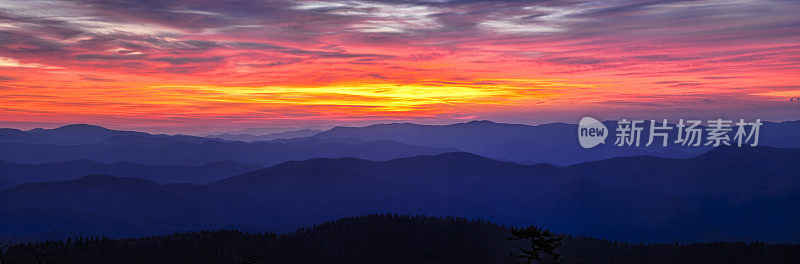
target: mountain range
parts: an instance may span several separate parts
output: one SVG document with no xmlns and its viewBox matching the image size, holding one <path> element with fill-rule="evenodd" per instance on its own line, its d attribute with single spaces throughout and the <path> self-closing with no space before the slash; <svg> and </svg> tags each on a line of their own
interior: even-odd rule
<svg viewBox="0 0 800 264">
<path fill-rule="evenodd" d="M 114 175 L 120 177 L 133 177 L 150 180 L 161 184 L 176 183 L 186 183 L 203 184 L 262 168 L 263 166 L 244 164 L 228 161 L 220 161 L 197 166 L 168 165 L 160 166 L 144 165 L 125 161 L 110 163 L 101 163 L 89 160 L 76 160 L 72 161 L 41 164 L 24 164 L 0 161 L 0 189 L 21 183 L 55 181 L 74 180 L 87 175 L 98 174 Z"/>
<path fill-rule="evenodd" d="M 423 125 L 408 123 L 379 124 L 362 127 L 337 127 L 312 136 L 319 139 L 350 138 L 365 140 L 390 140 L 413 145 L 442 148 L 453 148 L 491 158 L 526 163 L 547 163 L 559 165 L 567 165 L 616 157 L 646 155 L 675 158 L 688 158 L 709 151 L 711 147 L 702 146 L 696 147 L 682 146 L 672 143 L 677 137 L 677 129 L 673 129 L 668 132 L 670 144 L 666 147 L 656 144 L 645 148 L 649 133 L 649 122 L 644 123 L 640 147 L 619 147 L 613 145 L 617 123 L 610 121 L 603 122 L 610 134 L 605 143 L 591 149 L 582 149 L 577 140 L 578 126 L 574 124 L 558 123 L 545 124 L 534 126 L 518 124 L 506 124 L 487 121 L 472 121 L 472 122 L 443 125 Z M 765 122 L 760 129 L 759 145 L 789 148 L 800 148 L 800 121 L 777 122 Z"/>
<path fill-rule="evenodd" d="M 741 240 L 763 240 L 775 242 L 796 242 L 800 234 L 800 213 L 795 209 L 800 197 L 796 164 L 800 164 L 800 150 L 765 147 L 751 148 L 718 148 L 708 153 L 689 159 L 645 157 L 617 158 L 563 167 L 544 164 L 527 165 L 496 160 L 461 152 L 378 161 L 349 158 L 328 159 L 324 158 L 288 162 L 201 185 L 191 184 L 159 184 L 149 180 L 101 175 L 93 175 L 74 180 L 22 184 L 0 191 L 0 236 L 12 240 L 61 237 L 79 234 L 122 237 L 211 228 L 233 228 L 248 231 L 284 231 L 341 217 L 381 212 L 422 214 L 436 216 L 460 216 L 490 220 L 504 224 L 545 226 L 562 233 L 637 242 Z"/>
<path fill-rule="evenodd" d="M 307 129 L 299 129 L 301 130 L 284 131 L 286 132 L 269 133 L 264 135 L 244 134 L 232 134 L 228 133 L 220 134 L 212 134 L 205 137 L 216 138 L 233 141 L 253 142 L 256 141 L 269 141 L 279 139 L 287 139 L 300 138 L 312 136 L 317 134 L 324 131 L 323 130 Z"/>
<path fill-rule="evenodd" d="M 225 161 L 272 166 L 286 161 L 319 158 L 353 157 L 372 160 L 382 160 L 421 155 L 430 155 L 456 151 L 463 151 L 495 159 L 529 164 L 546 163 L 562 166 L 617 157 L 646 155 L 671 158 L 690 158 L 709 151 L 711 146 L 687 147 L 676 144 L 646 146 L 649 124 L 645 122 L 640 147 L 620 147 L 613 145 L 615 135 L 610 135 L 606 143 L 591 149 L 582 149 L 577 142 L 577 125 L 561 123 L 537 125 L 505 124 L 488 121 L 473 121 L 448 125 L 423 125 L 407 123 L 380 124 L 363 127 L 336 127 L 326 131 L 304 130 L 261 136 L 229 135 L 216 138 L 179 135 L 154 135 L 141 132 L 111 130 L 91 125 L 71 125 L 53 129 L 35 129 L 27 131 L 12 129 L 0 129 L 0 160 L 21 163 L 48 163 L 84 159 L 107 163 L 126 161 L 150 165 L 201 165 L 212 162 Z M 761 129 L 759 145 L 787 148 L 800 148 L 800 120 L 779 123 L 765 122 Z M 605 121 L 610 133 L 616 130 L 616 122 Z M 668 139 L 671 143 L 677 136 L 675 128 L 668 133 Z"/>
<path fill-rule="evenodd" d="M 154 144 L 157 143 L 164 144 L 177 142 L 196 143 L 201 143 L 214 139 L 184 135 L 176 135 L 150 134 L 142 132 L 113 130 L 98 126 L 82 124 L 75 124 L 60 127 L 53 129 L 46 129 L 38 128 L 26 131 L 16 129 L 4 128 L 0 128 L 0 143 L 7 144 L 34 144 L 69 145 L 110 144 L 119 144 L 142 143 Z"/>
<path fill-rule="evenodd" d="M 37 129 L 26 131 L 7 129 L 0 131 L 0 160 L 28 164 L 62 162 L 83 159 L 106 163 L 115 163 L 124 161 L 149 165 L 180 165 L 197 166 L 213 162 L 226 161 L 267 166 L 275 165 L 286 161 L 325 157 L 355 157 L 367 159 L 380 160 L 411 156 L 435 154 L 456 151 L 452 149 L 415 146 L 387 140 L 369 141 L 354 139 L 329 139 L 325 140 L 310 138 L 281 142 L 276 141 L 262 142 L 245 142 L 181 135 L 155 135 L 139 132 L 110 130 L 101 127 L 86 125 L 71 125 L 53 129 Z"/>
</svg>

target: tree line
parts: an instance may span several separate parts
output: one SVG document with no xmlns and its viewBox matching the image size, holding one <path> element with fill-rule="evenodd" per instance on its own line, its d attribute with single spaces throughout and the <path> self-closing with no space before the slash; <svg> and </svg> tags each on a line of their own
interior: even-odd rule
<svg viewBox="0 0 800 264">
<path fill-rule="evenodd" d="M 349 217 L 301 229 L 289 234 L 263 233 L 249 233 L 233 230 L 210 230 L 137 238 L 116 239 L 102 238 L 82 238 L 45 241 L 8 245 L 0 257 L 1 263 L 263 263 L 555 263 L 800 263 L 800 244 L 783 244 L 728 242 L 685 244 L 635 244 L 553 234 L 548 230 L 537 227 L 514 228 L 483 221 L 452 217 L 436 217 L 386 214 L 364 216 Z"/>
</svg>

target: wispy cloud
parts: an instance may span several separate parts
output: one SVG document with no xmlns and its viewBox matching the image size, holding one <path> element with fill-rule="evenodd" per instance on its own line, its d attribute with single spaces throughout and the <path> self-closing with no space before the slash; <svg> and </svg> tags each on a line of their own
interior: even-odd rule
<svg viewBox="0 0 800 264">
<path fill-rule="evenodd" d="M 173 92 L 186 97 L 167 101 L 184 107 L 165 108 L 189 120 L 224 119 L 232 114 L 211 111 L 222 102 L 192 95 L 208 92 L 204 87 L 215 87 L 215 96 L 238 97 L 232 87 L 296 87 L 288 95 L 315 98 L 324 105 L 301 100 L 235 102 L 239 115 L 268 121 L 281 115 L 269 111 L 292 113 L 309 118 L 362 119 L 475 116 L 493 111 L 528 111 L 547 107 L 568 108 L 577 100 L 597 108 L 618 109 L 619 101 L 638 101 L 637 107 L 691 107 L 703 97 L 715 102 L 715 109 L 745 111 L 734 97 L 784 107 L 765 94 L 780 94 L 800 80 L 800 3 L 793 1 L 748 0 L 734 1 L 411 1 L 243 1 L 195 1 L 12 0 L 0 2 L 0 66 L 3 70 L 1 97 L 19 99 L 5 106 L 6 119 L 28 119 L 46 123 L 65 116 L 84 117 L 90 106 L 108 109 L 103 115 L 128 120 L 145 119 L 148 113 L 137 115 L 110 109 L 170 95 L 165 89 L 184 87 Z M 482 83 L 495 94 L 487 97 L 459 90 L 466 83 Z M 497 87 L 499 80 L 557 80 L 545 90 L 529 88 L 524 81 L 512 81 Z M 44 91 L 58 93 L 59 100 L 31 99 Z M 440 87 L 450 87 L 454 96 L 437 97 Z M 330 91 L 322 99 L 315 89 Z M 67 108 L 60 99 L 75 103 Z M 351 87 L 365 94 L 352 95 Z M 140 87 L 164 87 L 157 91 Z"/>
</svg>

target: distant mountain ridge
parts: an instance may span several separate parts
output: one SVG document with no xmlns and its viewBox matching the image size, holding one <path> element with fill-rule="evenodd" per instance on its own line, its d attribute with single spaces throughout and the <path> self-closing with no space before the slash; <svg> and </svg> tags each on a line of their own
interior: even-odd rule
<svg viewBox="0 0 800 264">
<path fill-rule="evenodd" d="M 419 155 L 427 155 L 455 151 L 464 151 L 495 159 L 531 164 L 536 163 L 548 163 L 562 166 L 617 157 L 646 155 L 671 158 L 689 158 L 711 150 L 709 146 L 687 147 L 671 144 L 666 147 L 658 146 L 643 147 L 647 139 L 644 131 L 641 147 L 618 147 L 608 143 L 589 149 L 580 148 L 577 139 L 577 124 L 553 123 L 534 126 L 518 124 L 506 124 L 487 121 L 472 121 L 447 125 L 422 125 L 410 123 L 377 124 L 364 127 L 336 127 L 326 131 L 304 130 L 264 136 L 230 135 L 222 137 L 227 139 L 199 137 L 180 135 L 153 135 L 141 132 L 109 130 L 101 127 L 85 125 L 72 125 L 49 130 L 37 129 L 26 131 L 11 129 L 0 129 L 0 160 L 24 163 L 44 163 L 83 159 L 105 162 L 129 161 L 154 165 L 195 165 L 224 160 L 268 166 L 291 160 L 301 160 L 320 157 L 356 157 L 365 159 L 382 160 Z M 759 145 L 788 148 L 800 148 L 800 121 L 777 122 L 763 122 Z M 606 142 L 613 142 L 616 122 L 604 121 L 611 134 Z M 677 132 L 674 128 L 669 133 L 669 140 L 674 141 Z M 643 130 L 648 131 L 649 122 L 645 122 Z M 234 141 L 257 141 L 250 144 Z"/>
<path fill-rule="evenodd" d="M 678 176 L 655 174 L 653 178 L 674 177 L 675 184 L 693 184 L 690 193 L 668 192 L 651 185 L 664 183 L 643 180 L 641 185 L 624 185 L 616 181 L 598 182 L 614 175 L 636 175 L 638 168 L 651 166 L 650 157 L 633 157 L 644 161 L 627 165 L 624 158 L 581 164 L 564 168 L 545 164 L 527 165 L 494 160 L 467 153 L 453 153 L 378 161 L 370 161 L 352 158 L 318 159 L 288 162 L 202 185 L 184 184 L 161 185 L 146 180 L 105 176 L 91 176 L 69 181 L 23 184 L 0 191 L 0 238 L 44 237 L 84 232 L 118 237 L 222 227 L 253 231 L 284 231 L 341 217 L 379 212 L 422 214 L 436 216 L 460 216 L 490 220 L 505 224 L 547 226 L 558 232 L 627 241 L 645 242 L 738 240 L 797 241 L 800 229 L 795 225 L 800 219 L 796 206 L 800 201 L 800 188 L 779 180 L 770 180 L 761 185 L 747 184 L 747 179 L 763 170 L 770 179 L 798 179 L 800 175 L 790 172 L 800 162 L 797 150 L 762 147 L 721 149 L 690 159 L 664 159 L 665 171 L 694 171 L 696 164 L 718 165 L 737 164 L 741 165 L 726 171 L 702 170 L 696 172 L 701 181 L 688 181 Z M 736 185 L 706 184 L 710 182 L 725 183 L 726 176 Z M 603 174 L 614 170 L 622 174 Z"/>
<path fill-rule="evenodd" d="M 121 177 L 133 177 L 155 181 L 160 184 L 177 183 L 190 183 L 201 184 L 222 179 L 264 167 L 257 165 L 243 164 L 230 161 L 220 161 L 197 166 L 182 166 L 178 165 L 160 166 L 152 166 L 128 162 L 102 163 L 89 160 L 76 160 L 64 162 L 40 164 L 24 164 L 0 161 L 0 189 L 20 183 L 73 180 L 92 174 L 106 174 Z"/>
<path fill-rule="evenodd" d="M 96 126 L 84 125 L 72 125 L 53 129 L 35 129 L 28 131 L 9 129 L 0 130 L 0 160 L 27 164 L 62 162 L 80 159 L 87 159 L 105 163 L 127 161 L 149 165 L 190 165 L 195 166 L 218 161 L 233 161 L 241 163 L 268 166 L 291 160 L 301 160 L 320 157 L 355 157 L 367 159 L 382 160 L 410 156 L 449 152 L 455 149 L 414 146 L 389 140 L 325 139 L 306 138 L 288 141 L 275 141 L 250 143 L 209 138 L 180 135 L 153 135 L 141 132 L 111 130 Z"/>
<path fill-rule="evenodd" d="M 644 155 L 675 158 L 689 158 L 711 150 L 711 147 L 682 147 L 674 144 L 643 147 L 648 138 L 642 138 L 641 147 L 617 147 L 609 143 L 590 149 L 584 149 L 579 146 L 577 139 L 578 128 L 575 124 L 558 123 L 544 124 L 535 126 L 518 124 L 506 124 L 487 121 L 471 121 L 471 122 L 446 125 L 423 125 L 408 123 L 377 124 L 364 127 L 336 127 L 313 136 L 318 139 L 353 138 L 364 140 L 391 140 L 407 144 L 431 147 L 442 147 L 453 148 L 491 158 L 528 163 L 547 163 L 561 165 L 569 165 L 589 161 L 618 157 Z M 760 138 L 760 145 L 765 146 L 796 148 L 800 147 L 800 121 L 789 121 L 779 123 L 765 122 L 761 129 Z M 616 122 L 604 121 L 610 132 L 608 142 L 614 142 Z M 676 138 L 676 129 L 669 131 L 669 139 L 673 142 Z M 645 122 L 643 136 L 649 128 L 649 122 Z"/>
<path fill-rule="evenodd" d="M 305 129 L 297 130 L 274 133 L 270 133 L 265 135 L 243 134 L 214 134 L 205 136 L 211 138 L 217 138 L 226 140 L 237 141 L 251 142 L 258 141 L 269 141 L 279 139 L 287 139 L 300 138 L 312 136 L 317 134 L 324 131 L 323 130 Z"/>
<path fill-rule="evenodd" d="M 42 144 L 65 145 L 111 144 L 127 143 L 125 139 L 138 138 L 140 142 L 154 143 L 159 142 L 181 142 L 198 143 L 218 139 L 213 139 L 184 135 L 176 135 L 150 134 L 142 132 L 113 130 L 98 126 L 83 124 L 73 124 L 51 129 L 46 129 L 38 128 L 26 131 L 14 129 L 4 128 L 0 129 L 0 143 Z"/>
</svg>

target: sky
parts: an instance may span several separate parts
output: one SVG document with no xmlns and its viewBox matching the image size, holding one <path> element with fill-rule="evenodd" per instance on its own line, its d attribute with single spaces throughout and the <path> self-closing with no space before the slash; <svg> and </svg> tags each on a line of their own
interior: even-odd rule
<svg viewBox="0 0 800 264">
<path fill-rule="evenodd" d="M 441 124 L 478 120 L 531 124 L 558 122 L 576 123 L 583 115 L 602 119 L 723 118 L 758 118 L 775 121 L 800 120 L 800 104 L 790 99 L 800 96 L 800 1 L 793 1 L 376 1 L 308 1 L 202 0 L 196 1 L 0 0 L 0 126 L 25 129 L 83 123 L 151 132 L 191 134 L 259 127 L 303 127 L 401 122 Z"/>
</svg>

